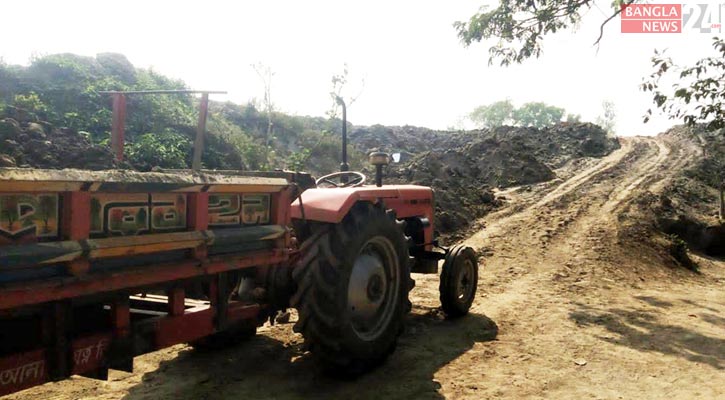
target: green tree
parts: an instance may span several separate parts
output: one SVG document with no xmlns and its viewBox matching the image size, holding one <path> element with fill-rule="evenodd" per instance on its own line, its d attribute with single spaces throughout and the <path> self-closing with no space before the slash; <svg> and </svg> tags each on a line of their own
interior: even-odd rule
<svg viewBox="0 0 725 400">
<path fill-rule="evenodd" d="M 565 112 L 563 108 L 552 106 L 542 102 L 531 102 L 523 104 L 520 108 L 516 108 L 509 99 L 478 107 L 469 115 L 469 119 L 475 123 L 480 127 L 491 128 L 506 125 L 541 128 L 553 125 L 561 121 Z"/>
<path fill-rule="evenodd" d="M 579 114 L 568 113 L 566 116 L 566 122 L 571 123 L 577 123 L 581 122 L 581 115 Z"/>
<path fill-rule="evenodd" d="M 468 46 L 475 42 L 491 39 L 496 41 L 489 49 L 489 63 L 497 62 L 503 65 L 519 63 L 542 54 L 541 44 L 544 36 L 577 26 L 583 14 L 594 6 L 594 0 L 500 0 L 496 8 L 483 7 L 467 21 L 454 22 L 454 26 L 463 45 Z M 655 105 L 673 119 L 682 120 L 689 125 L 704 123 L 709 130 L 725 128 L 724 88 L 725 84 L 725 43 L 722 38 L 714 37 L 713 44 L 716 56 L 703 58 L 690 67 L 680 67 L 662 53 L 656 51 L 652 59 L 655 71 L 642 85 L 643 90 L 652 92 Z M 598 45 L 603 38 L 604 26 L 620 14 L 627 6 L 645 1 L 635 0 L 613 0 L 610 11 L 600 24 L 599 35 L 593 44 Z M 665 76 L 675 79 L 674 83 L 663 84 L 662 80 Z M 649 110 L 645 118 L 645 123 L 653 113 Z"/>
<path fill-rule="evenodd" d="M 600 125 L 606 132 L 614 134 L 614 129 L 616 125 L 616 108 L 613 102 L 608 100 L 602 101 L 602 113 L 596 120 L 596 124 Z"/>
<path fill-rule="evenodd" d="M 25 110 L 32 113 L 36 114 L 42 118 L 46 115 L 48 109 L 47 105 L 42 102 L 37 93 L 32 91 L 26 94 L 19 94 L 15 95 L 13 103 L 14 106 Z"/>
<path fill-rule="evenodd" d="M 689 127 L 703 122 L 709 131 L 725 128 L 725 40 L 714 36 L 712 45 L 715 51 L 715 55 L 701 59 L 691 66 L 681 66 L 676 63 L 662 51 L 656 51 L 651 60 L 655 71 L 641 84 L 641 89 L 653 93 L 653 99 L 655 106 L 665 113 L 672 119 L 683 120 Z M 645 117 L 646 123 L 653 113 L 651 108 Z"/>
<path fill-rule="evenodd" d="M 514 123 L 513 117 L 514 107 L 510 99 L 499 101 L 490 104 L 477 107 L 469 114 L 469 119 L 477 125 L 477 126 L 485 128 L 491 128 Z"/>
<path fill-rule="evenodd" d="M 309 149 L 302 149 L 301 151 L 292 153 L 287 160 L 287 169 L 294 171 L 304 171 L 306 162 L 309 159 L 311 152 Z"/>
<path fill-rule="evenodd" d="M 560 122 L 565 112 L 563 108 L 548 105 L 542 102 L 529 102 L 514 110 L 513 117 L 515 124 L 519 126 L 543 128 Z"/>
<path fill-rule="evenodd" d="M 502 66 L 522 62 L 532 57 L 539 57 L 542 52 L 541 42 L 544 36 L 576 26 L 581 20 L 582 15 L 594 6 L 594 0 L 500 0 L 496 8 L 484 6 L 467 21 L 454 22 L 454 26 L 462 43 L 467 46 L 485 39 L 492 39 L 496 41 L 489 49 L 489 63 L 499 62 Z M 602 38 L 604 26 L 621 13 L 621 6 L 638 2 L 633 0 L 613 0 L 611 14 L 601 23 L 599 38 L 595 41 L 597 45 Z"/>
<path fill-rule="evenodd" d="M 187 136 L 168 130 L 167 130 L 159 134 L 149 133 L 142 135 L 131 145 L 126 147 L 126 151 L 129 161 L 141 169 L 145 170 L 149 170 L 154 167 L 171 168 L 178 168 L 182 169 L 187 167 L 191 152 L 192 146 L 191 140 Z"/>
</svg>

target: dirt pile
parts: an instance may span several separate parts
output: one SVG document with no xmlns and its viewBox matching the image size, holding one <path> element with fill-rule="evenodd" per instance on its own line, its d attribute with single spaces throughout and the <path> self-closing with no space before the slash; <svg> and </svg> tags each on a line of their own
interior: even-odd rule
<svg viewBox="0 0 725 400">
<path fill-rule="evenodd" d="M 505 126 L 492 129 L 465 131 L 439 131 L 413 126 L 395 126 L 389 127 L 378 125 L 363 127 L 355 127 L 350 134 L 350 140 L 355 146 L 364 151 L 379 149 L 391 152 L 400 152 L 414 154 L 430 151 L 443 151 L 463 147 L 476 141 L 490 140 L 498 142 L 512 142 L 520 146 L 527 146 L 534 150 L 533 155 L 539 160 L 547 163 L 556 168 L 572 158 L 579 157 L 601 157 L 620 147 L 617 141 L 598 126 L 590 123 L 562 123 L 557 125 L 541 129 L 530 127 L 517 127 Z"/>
<path fill-rule="evenodd" d="M 584 157 L 603 157 L 619 147 L 619 142 L 614 138 L 609 136 L 598 126 L 588 123 L 562 124 L 543 129 L 515 127 L 502 127 L 491 129 L 468 131 L 437 131 L 409 126 L 399 127 L 385 127 L 378 125 L 353 129 L 350 141 L 363 150 L 382 149 L 391 152 L 402 152 L 401 164 L 389 166 L 388 177 L 390 182 L 419 184 L 433 187 L 436 191 L 436 208 L 439 231 L 450 234 L 458 231 L 499 205 L 506 198 L 496 198 L 493 189 L 538 183 L 556 178 L 555 169 L 574 159 Z"/>
<path fill-rule="evenodd" d="M 725 181 L 725 130 L 708 132 L 700 127 L 677 126 L 659 135 L 665 140 L 685 146 L 695 146 L 702 155 L 667 186 L 653 208 L 657 225 L 660 230 L 683 241 L 693 250 L 700 251 L 712 256 L 725 256 L 725 224 L 719 220 L 720 191 Z M 672 239 L 677 244 L 677 239 Z"/>
<path fill-rule="evenodd" d="M 535 183 L 553 179 L 556 175 L 549 167 L 532 156 L 533 149 L 524 147 L 520 143 L 502 142 L 489 139 L 475 141 L 458 148 L 442 151 L 430 151 L 415 156 L 403 165 L 391 167 L 389 174 L 393 181 L 410 183 L 433 187 L 436 191 L 436 208 L 438 219 L 438 227 L 441 232 L 451 232 L 466 226 L 476 218 L 483 215 L 499 205 L 502 199 L 496 199 L 492 188 Z"/>
<path fill-rule="evenodd" d="M 63 168 L 75 168 L 97 170 L 116 168 L 113 155 L 108 147 L 92 144 L 83 134 L 68 128 L 56 128 L 46 122 L 41 121 L 17 120 L 13 118 L 0 119 L 0 167 L 25 167 L 58 169 Z"/>
</svg>

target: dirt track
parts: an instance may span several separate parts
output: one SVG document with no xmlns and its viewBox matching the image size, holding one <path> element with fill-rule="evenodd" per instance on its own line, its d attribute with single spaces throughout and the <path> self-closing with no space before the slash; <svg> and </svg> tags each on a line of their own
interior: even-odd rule
<svg viewBox="0 0 725 400">
<path fill-rule="evenodd" d="M 343 382 L 323 377 L 301 349 L 301 338 L 291 332 L 291 324 L 261 328 L 261 335 L 246 343 L 218 353 L 198 353 L 182 345 L 137 358 L 135 374 L 112 371 L 108 383 L 81 378 L 46 385 L 17 394 L 12 398 L 125 398 L 129 399 L 164 398 L 349 398 L 501 398 L 611 399 L 697 398 L 725 398 L 725 262 L 696 257 L 703 274 L 665 267 L 646 249 L 635 251 L 619 242 L 620 218 L 643 191 L 660 191 L 669 178 L 690 161 L 698 149 L 653 138 L 627 138 L 621 149 L 600 160 L 584 160 L 556 172 L 563 179 L 531 188 L 506 191 L 510 206 L 485 218 L 481 230 L 466 241 L 487 255 L 472 313 L 460 321 L 445 321 L 437 310 L 437 277 L 416 275 L 417 286 L 413 293 L 414 308 L 395 354 L 383 367 L 355 381 Z"/>
</svg>

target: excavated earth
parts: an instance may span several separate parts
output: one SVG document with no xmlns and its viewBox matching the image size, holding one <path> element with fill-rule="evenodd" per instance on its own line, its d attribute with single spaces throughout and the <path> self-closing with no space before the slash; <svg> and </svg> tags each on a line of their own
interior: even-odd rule
<svg viewBox="0 0 725 400">
<path fill-rule="evenodd" d="M 79 378 L 41 386 L 10 396 L 14 399 L 225 399 L 250 398 L 300 399 L 304 398 L 357 399 L 500 399 L 716 399 L 725 397 L 725 260 L 689 253 L 701 272 L 687 270 L 665 250 L 668 245 L 653 216 L 664 196 L 677 203 L 670 188 L 703 155 L 700 144 L 683 136 L 665 136 L 620 138 L 621 147 L 601 158 L 584 158 L 562 163 L 552 170 L 558 178 L 541 183 L 513 186 L 497 193 L 508 201 L 475 223 L 475 233 L 464 241 L 482 254 L 478 293 L 469 316 L 453 321 L 444 319 L 439 310 L 437 276 L 416 274 L 417 285 L 411 294 L 414 306 L 395 353 L 383 366 L 357 380 L 341 381 L 323 376 L 303 349 L 301 337 L 291 331 L 294 313 L 289 324 L 261 327 L 259 334 L 248 342 L 217 352 L 198 352 L 183 344 L 135 358 L 135 373 L 111 371 L 108 382 Z M 705 215 L 715 206 L 707 202 Z"/>
<path fill-rule="evenodd" d="M 351 141 L 360 148 L 369 151 L 383 143 L 385 151 L 401 153 L 401 163 L 393 165 L 388 169 L 386 178 L 391 182 L 416 184 L 433 187 L 436 192 L 436 206 L 437 228 L 449 238 L 460 238 L 473 221 L 502 205 L 508 198 L 495 194 L 500 190 L 515 186 L 528 185 L 547 181 L 558 178 L 555 170 L 570 162 L 585 162 L 589 158 L 603 157 L 619 147 L 619 142 L 597 126 L 589 123 L 562 123 L 548 128 L 502 127 L 482 130 L 451 132 L 412 127 L 390 127 L 374 126 L 355 129 L 351 134 Z"/>
<path fill-rule="evenodd" d="M 78 168 L 94 170 L 112 169 L 117 167 L 109 147 L 92 144 L 87 137 L 72 129 L 66 128 L 56 128 L 46 122 L 29 120 L 19 115 L 19 119 L 9 118 L 0 119 L 0 167 L 26 167 L 59 169 L 68 168 Z"/>
</svg>

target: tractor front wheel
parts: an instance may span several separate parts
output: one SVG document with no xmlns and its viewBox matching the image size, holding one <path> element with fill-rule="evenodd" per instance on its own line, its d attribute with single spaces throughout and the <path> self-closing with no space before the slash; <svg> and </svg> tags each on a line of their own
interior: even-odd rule
<svg viewBox="0 0 725 400">
<path fill-rule="evenodd" d="M 446 254 L 441 273 L 439 290 L 442 309 L 449 318 L 456 318 L 467 314 L 474 300 L 477 288 L 478 274 L 478 263 L 475 252 L 471 247 L 461 245 L 457 245 L 450 248 Z"/>
<path fill-rule="evenodd" d="M 410 277 L 408 252 L 401 222 L 396 221 L 394 213 L 385 211 L 382 207 L 368 203 L 358 203 L 340 224 L 316 224 L 310 227 L 310 235 L 301 245 L 303 256 L 293 271 L 293 277 L 297 285 L 297 290 L 290 303 L 299 310 L 299 319 L 293 329 L 303 334 L 306 346 L 328 371 L 349 376 L 360 374 L 380 363 L 394 350 L 397 339 L 402 330 L 404 315 L 409 309 L 408 292 L 413 287 Z"/>
</svg>

